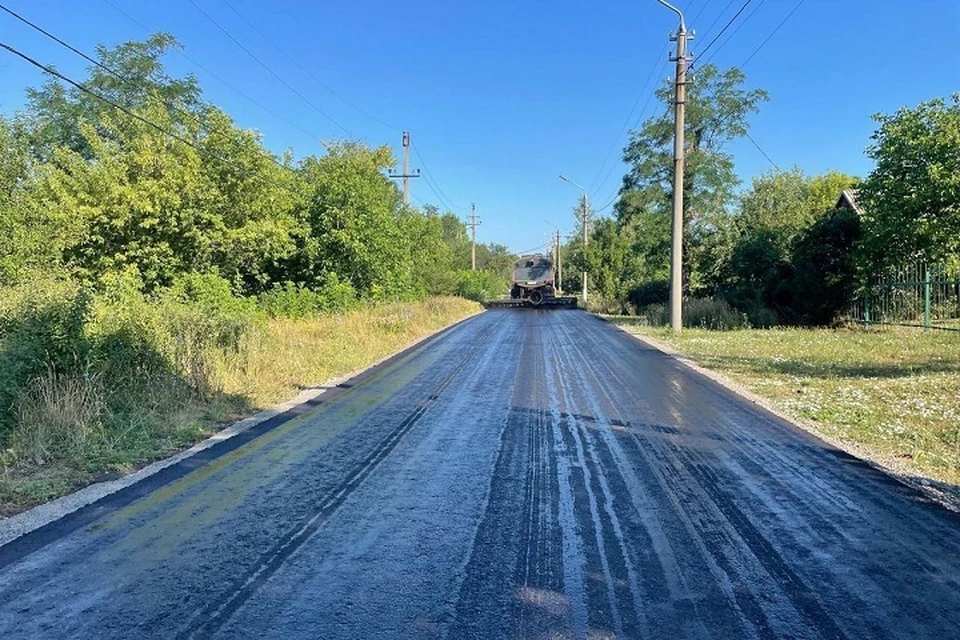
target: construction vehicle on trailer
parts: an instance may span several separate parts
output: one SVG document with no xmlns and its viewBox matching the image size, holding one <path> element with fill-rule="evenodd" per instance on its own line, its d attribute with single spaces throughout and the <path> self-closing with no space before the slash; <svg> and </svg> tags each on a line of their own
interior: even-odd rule
<svg viewBox="0 0 960 640">
<path fill-rule="evenodd" d="M 488 302 L 486 308 L 536 307 L 549 307 L 576 308 L 578 300 L 574 297 L 561 297 L 556 295 L 557 280 L 553 261 L 550 257 L 539 254 L 520 256 L 514 264 L 509 298 Z"/>
</svg>

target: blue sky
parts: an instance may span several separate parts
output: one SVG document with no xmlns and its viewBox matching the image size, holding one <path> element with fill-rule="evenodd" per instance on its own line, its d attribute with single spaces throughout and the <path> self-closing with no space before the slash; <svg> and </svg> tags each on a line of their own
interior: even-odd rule
<svg viewBox="0 0 960 640">
<path fill-rule="evenodd" d="M 111 6 L 111 2 L 151 30 L 169 31 L 180 39 L 188 56 L 308 134 L 267 113 L 176 53 L 166 63 L 175 74 L 196 73 L 207 98 L 227 110 L 241 126 L 259 130 L 272 150 L 291 148 L 299 155 L 322 151 L 316 139 L 354 137 L 400 149 L 400 130 L 410 130 L 419 156 L 412 154 L 411 165 L 432 175 L 411 182 L 415 201 L 452 205 L 463 218 L 474 201 L 482 221 L 477 240 L 499 242 L 519 251 L 545 243 L 549 220 L 569 231 L 579 192 L 556 177 L 560 172 L 591 189 L 591 200 L 598 209 L 613 200 L 623 171 L 619 158 L 626 135 L 616 136 L 626 122 L 629 129 L 661 107 L 647 98 L 653 89 L 647 78 L 667 78 L 666 37 L 677 26 L 673 14 L 653 0 L 503 0 L 438 2 L 229 0 L 229 4 L 327 86 L 321 86 L 246 24 L 223 0 L 193 0 L 289 84 L 337 123 L 331 122 L 266 72 L 187 0 L 53 0 L 44 2 L 0 1 L 83 51 L 144 37 L 148 32 Z M 748 86 L 765 88 L 772 98 L 751 121 L 751 135 L 780 167 L 798 166 L 810 174 L 835 169 L 864 176 L 871 166 L 863 151 L 875 126 L 869 116 L 960 91 L 960 4 L 955 0 L 807 0 L 744 68 Z M 797 4 L 797 0 L 753 0 L 703 60 L 723 66 L 740 66 Z M 84 61 L 5 14 L 0 14 L 0 39 L 78 79 L 84 77 Z M 746 0 L 678 0 L 697 36 L 690 47 L 696 56 Z M 25 87 L 41 83 L 39 72 L 4 51 L 0 58 L 0 109 L 7 114 L 23 105 Z M 729 145 L 744 183 L 772 166 L 749 141 Z"/>
</svg>

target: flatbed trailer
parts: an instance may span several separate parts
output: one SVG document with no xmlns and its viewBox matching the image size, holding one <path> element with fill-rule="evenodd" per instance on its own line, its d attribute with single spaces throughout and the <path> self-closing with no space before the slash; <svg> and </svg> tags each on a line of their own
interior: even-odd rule
<svg viewBox="0 0 960 640">
<path fill-rule="evenodd" d="M 576 309 L 578 305 L 578 298 L 571 296 L 563 296 L 559 297 L 544 297 L 541 302 L 535 304 L 530 299 L 524 298 L 505 298 L 498 300 L 492 300 L 484 302 L 483 306 L 488 309 L 530 308 L 528 309 L 545 308 L 550 308 L 554 309 L 559 308 Z"/>
</svg>

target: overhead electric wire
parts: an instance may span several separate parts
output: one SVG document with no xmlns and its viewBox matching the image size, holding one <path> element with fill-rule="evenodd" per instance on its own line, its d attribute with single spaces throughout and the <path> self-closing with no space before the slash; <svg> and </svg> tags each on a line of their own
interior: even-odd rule
<svg viewBox="0 0 960 640">
<path fill-rule="evenodd" d="M 710 55 L 707 59 L 699 61 L 703 64 L 705 64 L 711 60 L 721 51 L 723 47 L 733 39 L 736 35 L 751 19 L 763 5 L 766 0 L 760 0 L 746 16 L 743 20 L 740 21 L 737 25 Z"/>
<path fill-rule="evenodd" d="M 48 65 L 42 63 L 19 50 L 5 43 L 0 42 L 0 47 L 15 55 L 32 65 L 74 87 L 80 91 L 104 103 L 122 113 L 148 126 L 166 136 L 191 148 L 204 157 L 237 168 L 235 164 L 210 152 L 196 144 L 192 141 L 136 113 L 112 100 L 101 95 L 84 84 L 67 76 Z M 297 196 L 301 195 L 283 185 L 271 180 L 270 184 Z"/>
<path fill-rule="evenodd" d="M 21 15 L 0 4 L 0 9 L 72 52 L 86 60 L 128 86 L 136 86 L 136 82 L 78 49 Z M 158 97 L 157 99 L 166 107 L 175 111 L 193 120 L 201 125 L 203 121 L 199 115 L 181 107 L 174 103 L 164 101 Z"/>
<path fill-rule="evenodd" d="M 773 37 L 805 2 L 805 0 L 800 0 L 794 7 L 783 19 L 778 25 L 760 44 L 746 59 L 740 66 L 742 68 L 754 58 L 759 52 Z"/>
<path fill-rule="evenodd" d="M 702 58 L 724 33 L 750 4 L 753 0 L 747 0 L 720 31 L 698 55 Z"/>
<path fill-rule="evenodd" d="M 443 191 L 438 182 L 434 179 L 417 147 L 415 143 L 411 140 L 410 146 L 413 148 L 414 152 L 424 169 L 425 175 L 429 177 L 428 186 L 430 181 L 434 183 L 436 187 L 438 197 L 446 202 L 441 203 L 455 211 L 461 210 L 465 209 L 456 205 Z"/>
<path fill-rule="evenodd" d="M 398 128 L 394 126 L 347 99 L 341 95 L 330 86 L 321 80 L 295 57 L 289 54 L 266 35 L 252 22 L 248 19 L 227 0 L 221 0 L 225 5 L 254 31 L 258 35 L 282 55 L 296 65 L 301 71 L 334 96 L 360 113 L 390 129 L 397 130 Z"/>
<path fill-rule="evenodd" d="M 652 67 L 647 77 L 642 86 L 643 88 L 633 103 L 616 137 L 598 171 L 589 185 L 588 192 L 592 194 L 595 188 L 599 188 L 603 184 L 597 185 L 597 180 L 603 172 L 613 153 L 619 145 L 622 136 L 630 123 L 637 106 L 640 102 L 646 92 L 646 88 L 657 69 L 661 57 L 668 47 L 666 42 L 658 54 Z"/>
<path fill-rule="evenodd" d="M 19 14 L 10 9 L 2 4 L 0 4 L 0 9 L 27 25 L 51 39 L 105 71 L 122 81 L 129 82 L 129 80 L 100 62 L 76 48 Z"/>
<path fill-rule="evenodd" d="M 634 124 L 634 128 L 640 125 L 642 119 L 654 97 L 656 96 L 656 86 L 654 86 L 652 90 L 648 93 L 647 100 L 638 114 L 636 122 Z M 612 173 L 616 167 L 616 163 L 612 163 L 610 167 L 602 180 L 598 183 L 596 188 L 599 189 L 603 187 L 608 181 Z M 669 63 L 669 61 L 665 61 L 661 66 L 661 72 L 665 70 Z"/>
<path fill-rule="evenodd" d="M 242 50 L 280 83 L 297 96 L 305 103 L 327 120 L 345 132 L 349 137 L 355 137 L 353 133 L 329 115 L 280 76 L 251 51 L 246 47 L 225 28 L 208 13 L 194 0 L 188 1 L 205 17 Z"/>
<path fill-rule="evenodd" d="M 750 135 L 748 132 L 744 132 L 744 134 L 747 138 L 760 152 L 778 171 L 782 169 L 780 167 Z"/>
<path fill-rule="evenodd" d="M 307 130 L 266 106 L 250 96 L 178 48 L 174 48 L 176 52 L 187 61 L 225 86 L 244 99 L 279 121 L 309 137 L 311 141 L 318 142 L 323 146 L 328 147 L 316 133 Z M 151 29 L 109 0 L 102 1 L 148 33 L 154 33 Z"/>
<path fill-rule="evenodd" d="M 180 142 L 189 146 L 202 154 L 208 154 L 208 152 L 187 139 L 137 114 L 123 106 L 97 93 L 85 85 L 66 76 L 53 68 L 38 61 L 24 53 L 7 44 L 0 42 L 0 47 L 10 52 L 31 64 L 73 86 L 79 90 L 95 98 L 162 133 Z"/>
</svg>

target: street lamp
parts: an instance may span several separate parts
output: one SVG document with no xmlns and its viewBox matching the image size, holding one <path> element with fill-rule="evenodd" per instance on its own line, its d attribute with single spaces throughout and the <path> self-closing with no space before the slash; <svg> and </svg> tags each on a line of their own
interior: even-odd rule
<svg viewBox="0 0 960 640">
<path fill-rule="evenodd" d="M 583 194 L 582 199 L 582 216 L 583 238 L 584 254 L 586 254 L 586 248 L 588 244 L 587 217 L 588 219 L 588 201 L 587 190 L 577 183 L 560 174 L 559 178 L 564 181 L 567 182 L 581 190 Z M 582 297 L 585 304 L 587 301 L 587 273 L 585 269 L 582 273 Z"/>
</svg>

